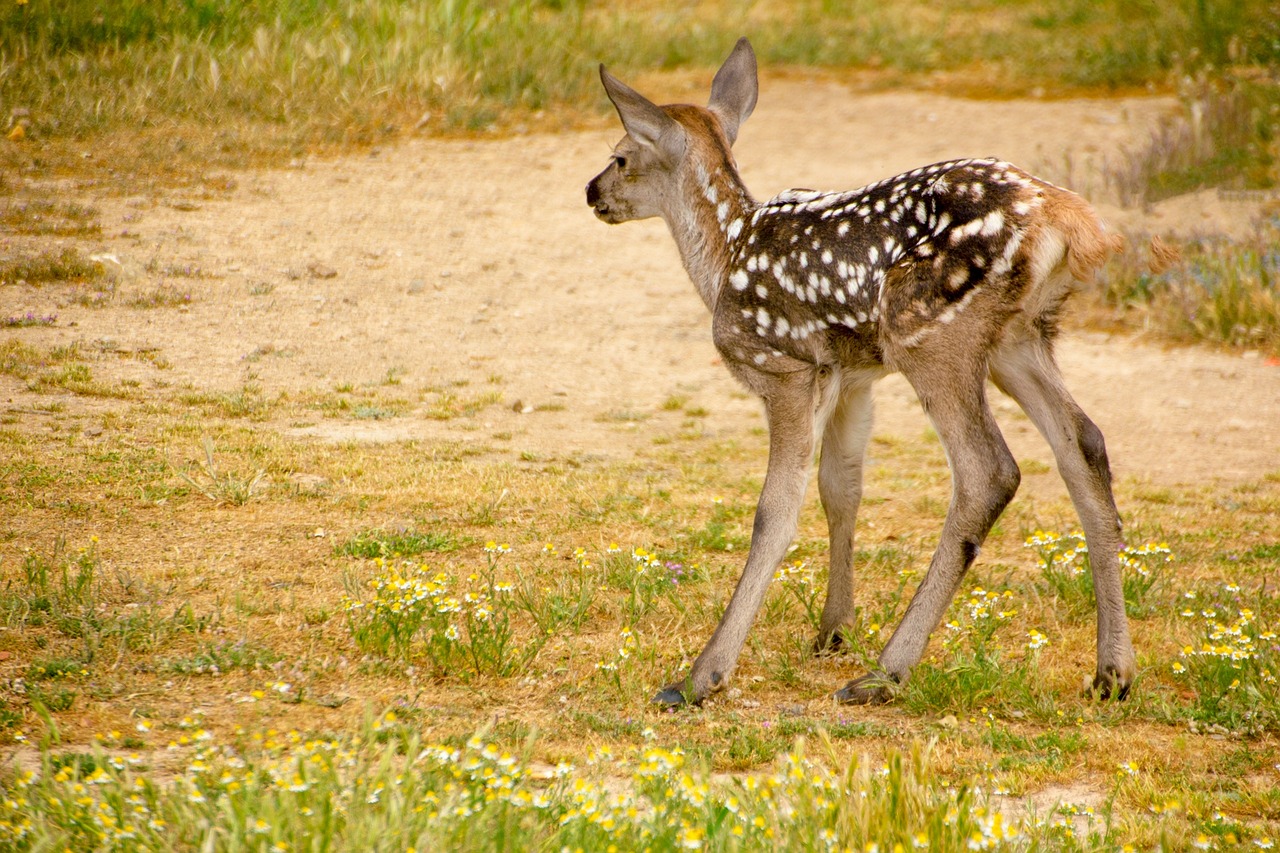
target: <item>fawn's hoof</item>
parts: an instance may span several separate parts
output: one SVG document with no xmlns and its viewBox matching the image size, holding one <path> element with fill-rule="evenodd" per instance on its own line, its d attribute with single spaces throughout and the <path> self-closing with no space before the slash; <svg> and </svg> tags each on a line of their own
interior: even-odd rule
<svg viewBox="0 0 1280 853">
<path fill-rule="evenodd" d="M 877 673 L 870 673 L 848 683 L 834 694 L 838 704 L 878 705 L 887 703 L 892 699 L 894 686 L 899 682 L 891 676 Z"/>
<path fill-rule="evenodd" d="M 652 702 L 665 708 L 674 708 L 683 706 L 688 704 L 683 692 L 680 688 L 672 686 L 662 690 L 653 698 Z"/>
<path fill-rule="evenodd" d="M 813 655 L 819 657 L 837 655 L 846 651 L 852 646 L 845 634 L 845 629 L 841 628 L 834 631 L 829 634 L 820 634 L 814 641 L 812 647 Z"/>
<path fill-rule="evenodd" d="M 1095 697 L 1101 700 L 1108 700 L 1123 701 L 1127 699 L 1130 691 L 1131 681 L 1113 672 L 1098 673 L 1094 678 L 1091 685 L 1085 692 L 1087 696 Z"/>
</svg>

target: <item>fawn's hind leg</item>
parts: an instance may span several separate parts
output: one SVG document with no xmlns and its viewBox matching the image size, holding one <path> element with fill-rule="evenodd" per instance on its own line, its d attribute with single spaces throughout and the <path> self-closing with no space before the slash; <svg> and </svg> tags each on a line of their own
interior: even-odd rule
<svg viewBox="0 0 1280 853">
<path fill-rule="evenodd" d="M 857 377 L 843 389 L 824 431 L 819 468 L 819 493 L 828 523 L 830 543 L 830 563 L 827 595 L 814 648 L 817 653 L 837 649 L 844 641 L 841 632 L 852 620 L 854 601 L 853 563 L 856 519 L 862 494 L 863 464 L 872 421 L 872 378 Z"/>
<path fill-rule="evenodd" d="M 1085 532 L 1092 569 L 1097 606 L 1097 665 L 1093 686 L 1100 696 L 1125 699 L 1135 674 L 1135 657 L 1128 629 L 1118 555 L 1122 547 L 1121 526 L 1111 487 L 1111 474 L 1102 433 L 1069 394 L 1046 340 L 1033 333 L 1008 341 L 992 354 L 990 365 L 993 382 L 1020 405 L 1050 445 Z"/>
</svg>

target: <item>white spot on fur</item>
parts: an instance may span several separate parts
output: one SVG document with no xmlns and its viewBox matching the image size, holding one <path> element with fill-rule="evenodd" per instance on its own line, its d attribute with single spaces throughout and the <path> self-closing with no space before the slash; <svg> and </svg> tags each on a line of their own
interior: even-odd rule
<svg viewBox="0 0 1280 853">
<path fill-rule="evenodd" d="M 748 284 L 749 277 L 746 271 L 740 269 L 733 272 L 730 276 L 729 280 L 731 284 L 736 291 L 744 291 Z"/>
<path fill-rule="evenodd" d="M 736 218 L 729 225 L 726 232 L 727 237 L 731 240 L 736 239 L 740 234 L 744 224 L 742 218 Z"/>
<path fill-rule="evenodd" d="M 990 212 L 982 221 L 982 226 L 980 232 L 983 236 L 992 236 L 1000 232 L 1004 227 L 1004 217 L 1002 212 L 998 209 Z"/>
</svg>

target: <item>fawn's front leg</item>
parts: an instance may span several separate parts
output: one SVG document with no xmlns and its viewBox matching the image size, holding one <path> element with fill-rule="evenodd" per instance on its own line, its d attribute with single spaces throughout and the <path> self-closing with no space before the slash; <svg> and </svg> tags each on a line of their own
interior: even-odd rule
<svg viewBox="0 0 1280 853">
<path fill-rule="evenodd" d="M 752 374 L 746 383 L 761 392 L 765 404 L 770 436 L 767 474 L 755 515 L 750 549 L 742 576 L 715 632 L 694 663 L 687 677 L 659 692 L 653 701 L 663 705 L 698 704 L 710 693 L 724 688 L 737 662 L 742 647 L 772 579 L 796 533 L 813 453 L 815 419 L 824 416 L 835 394 L 830 373 L 808 366 L 795 372 L 780 375 Z"/>
</svg>

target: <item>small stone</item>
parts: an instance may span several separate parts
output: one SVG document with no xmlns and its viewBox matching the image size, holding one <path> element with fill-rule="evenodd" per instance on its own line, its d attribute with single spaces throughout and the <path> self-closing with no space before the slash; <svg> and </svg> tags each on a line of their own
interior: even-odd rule
<svg viewBox="0 0 1280 853">
<path fill-rule="evenodd" d="M 330 279 L 335 278 L 338 274 L 336 270 L 324 264 L 317 262 L 313 262 L 308 265 L 307 269 L 313 277 L 323 279 Z"/>
<path fill-rule="evenodd" d="M 518 414 L 527 414 L 534 411 L 534 407 L 518 399 L 512 406 L 512 411 Z"/>
</svg>

